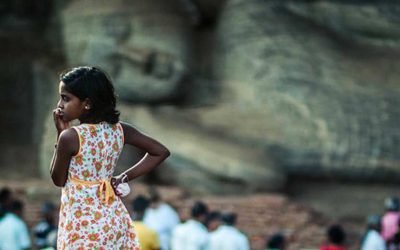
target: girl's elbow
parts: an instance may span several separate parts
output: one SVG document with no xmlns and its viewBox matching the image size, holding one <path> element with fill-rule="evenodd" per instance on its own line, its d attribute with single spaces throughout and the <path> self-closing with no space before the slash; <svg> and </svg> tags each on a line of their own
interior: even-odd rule
<svg viewBox="0 0 400 250">
<path fill-rule="evenodd" d="M 60 178 L 56 178 L 58 177 L 53 175 L 51 177 L 54 184 L 55 185 L 58 187 L 63 187 L 65 184 L 65 180 L 61 180 Z"/>
<path fill-rule="evenodd" d="M 164 149 L 162 154 L 165 159 L 169 157 L 171 155 L 170 151 L 166 148 Z"/>
<path fill-rule="evenodd" d="M 54 180 L 53 178 L 53 182 L 55 186 L 59 187 L 63 187 L 64 185 L 64 184 L 57 180 Z"/>
<path fill-rule="evenodd" d="M 65 183 L 66 182 L 56 181 L 58 182 L 54 181 L 52 182 L 58 187 L 64 187 Z"/>
</svg>

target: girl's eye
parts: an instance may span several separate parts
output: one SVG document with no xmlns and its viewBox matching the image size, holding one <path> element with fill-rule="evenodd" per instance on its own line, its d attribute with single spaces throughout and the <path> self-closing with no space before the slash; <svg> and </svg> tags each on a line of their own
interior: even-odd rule
<svg viewBox="0 0 400 250">
<path fill-rule="evenodd" d="M 68 97 L 64 96 L 62 96 L 62 100 L 66 102 L 68 101 Z"/>
</svg>

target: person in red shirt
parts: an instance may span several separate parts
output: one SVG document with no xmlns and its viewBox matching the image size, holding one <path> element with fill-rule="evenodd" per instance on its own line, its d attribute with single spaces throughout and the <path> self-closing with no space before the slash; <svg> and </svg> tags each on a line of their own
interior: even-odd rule
<svg viewBox="0 0 400 250">
<path fill-rule="evenodd" d="M 333 225 L 329 227 L 327 231 L 327 235 L 328 243 L 320 247 L 320 250 L 346 250 L 346 247 L 344 246 L 345 238 L 346 240 L 346 235 L 343 229 L 340 225 Z"/>
</svg>

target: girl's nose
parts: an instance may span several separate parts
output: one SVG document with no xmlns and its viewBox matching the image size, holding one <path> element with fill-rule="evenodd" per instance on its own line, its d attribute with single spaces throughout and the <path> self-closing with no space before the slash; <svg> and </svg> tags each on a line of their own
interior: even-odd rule
<svg viewBox="0 0 400 250">
<path fill-rule="evenodd" d="M 62 100 L 58 101 L 57 106 L 59 108 L 63 108 L 63 106 L 61 101 Z"/>
</svg>

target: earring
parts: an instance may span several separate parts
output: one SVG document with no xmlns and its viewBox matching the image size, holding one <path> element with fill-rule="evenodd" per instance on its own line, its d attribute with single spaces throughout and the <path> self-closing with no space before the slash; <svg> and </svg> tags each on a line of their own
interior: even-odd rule
<svg viewBox="0 0 400 250">
<path fill-rule="evenodd" d="M 85 106 L 85 110 L 86 108 L 88 111 L 89 107 L 90 106 Z"/>
</svg>

